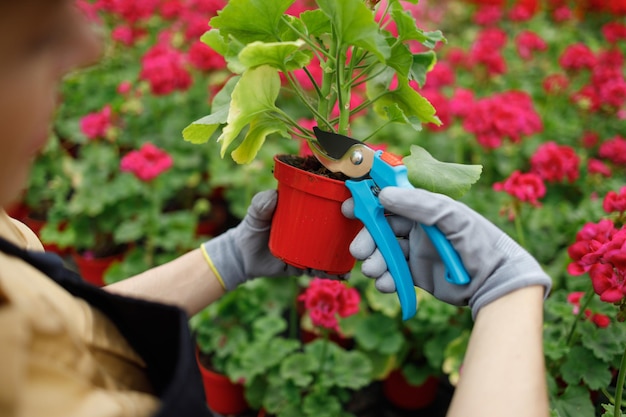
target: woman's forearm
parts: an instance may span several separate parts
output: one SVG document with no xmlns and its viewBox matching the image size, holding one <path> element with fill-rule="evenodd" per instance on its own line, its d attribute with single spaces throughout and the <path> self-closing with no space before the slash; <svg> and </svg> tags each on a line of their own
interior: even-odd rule
<svg viewBox="0 0 626 417">
<path fill-rule="evenodd" d="M 515 291 L 483 307 L 478 313 L 471 336 L 460 378 L 448 413 L 448 417 L 501 417 L 539 417 L 548 416 L 549 407 L 546 384 L 542 337 L 543 321 L 543 305 L 544 287 L 534 286 Z"/>
<path fill-rule="evenodd" d="M 170 262 L 142 273 L 138 275 L 105 287 L 108 291 L 127 296 L 146 299 L 163 303 L 176 305 L 185 310 L 190 317 L 223 295 L 225 291 L 203 257 L 202 251 L 196 249 Z"/>
</svg>

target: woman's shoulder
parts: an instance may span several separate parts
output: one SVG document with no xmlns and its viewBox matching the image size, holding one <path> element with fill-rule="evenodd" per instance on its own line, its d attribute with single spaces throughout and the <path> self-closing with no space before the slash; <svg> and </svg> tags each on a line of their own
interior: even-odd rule
<svg viewBox="0 0 626 417">
<path fill-rule="evenodd" d="M 0 237 L 8 240 L 18 246 L 30 250 L 43 251 L 44 249 L 42 243 L 34 232 L 23 223 L 8 216 L 8 215 L 4 210 L 0 208 Z"/>
</svg>

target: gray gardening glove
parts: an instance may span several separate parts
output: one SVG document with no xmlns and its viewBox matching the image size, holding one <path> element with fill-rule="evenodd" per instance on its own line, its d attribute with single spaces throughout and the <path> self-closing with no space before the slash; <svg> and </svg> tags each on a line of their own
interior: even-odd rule
<svg viewBox="0 0 626 417">
<path fill-rule="evenodd" d="M 407 257 L 414 284 L 432 294 L 437 298 L 453 305 L 469 305 L 474 318 L 483 306 L 517 289 L 534 285 L 544 285 L 546 296 L 551 286 L 551 280 L 532 256 L 492 223 L 465 205 L 446 196 L 419 189 L 409 189 L 394 187 L 386 187 L 379 194 L 379 201 L 389 213 L 388 219 Z M 384 260 L 367 230 L 363 229 L 351 243 L 350 252 L 356 258 L 364 261 L 361 268 L 364 275 L 376 279 L 376 287 L 382 292 L 395 292 L 395 285 Z M 445 280 L 445 268 L 438 253 L 419 224 L 436 225 L 447 238 L 458 253 L 471 279 L 469 285 L 455 285 Z M 354 202 L 349 198 L 341 208 L 347 217 L 354 217 Z"/>
<path fill-rule="evenodd" d="M 298 276 L 304 273 L 314 276 L 329 277 L 320 271 L 300 269 L 289 265 L 272 255 L 268 247 L 271 221 L 277 202 L 277 190 L 269 190 L 258 193 L 253 197 L 245 217 L 237 226 L 214 238 L 202 244 L 201 248 L 209 264 L 227 291 L 233 290 L 240 284 L 257 277 L 271 277 Z"/>
</svg>

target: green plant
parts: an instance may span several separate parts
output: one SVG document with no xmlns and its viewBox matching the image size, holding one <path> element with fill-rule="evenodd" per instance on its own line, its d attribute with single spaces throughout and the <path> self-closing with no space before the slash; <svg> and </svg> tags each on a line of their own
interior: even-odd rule
<svg viewBox="0 0 626 417">
<path fill-rule="evenodd" d="M 230 155 L 239 164 L 253 161 L 269 135 L 315 140 L 312 131 L 301 122 L 302 117 L 312 119 L 323 129 L 348 134 L 353 120 L 366 109 L 373 108 L 379 118 L 369 120 L 369 126 L 379 124 L 360 139 L 366 140 L 382 131 L 388 124 L 400 123 L 419 131 L 424 123 L 441 124 L 432 105 L 409 84 L 412 80 L 423 86 L 426 74 L 437 60 L 432 49 L 444 39 L 440 31 L 425 32 L 420 29 L 399 0 L 387 2 L 376 19 L 376 3 L 359 0 L 333 1 L 321 0 L 305 5 L 306 10 L 297 17 L 286 13 L 294 0 L 268 2 L 259 0 L 235 0 L 230 2 L 209 21 L 211 28 L 201 39 L 225 58 L 230 71 L 234 74 L 212 100 L 211 113 L 188 126 L 183 132 L 184 139 L 196 143 L 205 143 L 219 130 L 220 153 L 222 158 L 233 143 L 240 141 Z M 466 190 L 480 175 L 480 167 L 447 166 L 441 167 L 423 162 L 433 160 L 415 147 L 411 156 L 405 158 L 411 180 L 431 189 L 448 188 Z M 392 22 L 398 30 L 396 35 L 386 28 Z M 352 105 L 351 99 L 359 97 L 359 105 Z M 418 44 L 421 52 L 411 52 Z M 431 176 L 426 173 L 436 167 Z M 281 74 L 285 85 L 281 88 Z M 436 172 L 447 172 L 444 177 Z M 426 176 L 425 181 L 415 181 Z"/>
<path fill-rule="evenodd" d="M 303 336 L 296 340 L 293 330 L 298 330 L 298 320 L 290 320 L 290 333 L 285 332 L 286 320 L 264 316 L 255 322 L 258 331 L 251 342 L 240 346 L 228 372 L 231 379 L 243 382 L 248 402 L 254 408 L 263 408 L 269 413 L 278 417 L 299 416 L 353 416 L 347 409 L 354 392 L 370 384 L 372 380 L 371 362 L 362 352 L 341 346 L 332 340 L 331 332 L 339 332 L 338 326 L 347 319 L 336 316 L 349 314 L 357 309 L 358 299 L 356 291 L 347 287 L 339 281 L 333 281 L 325 286 L 324 280 L 305 280 L 308 286 L 303 294 L 313 293 L 311 303 L 305 301 L 303 317 L 313 318 L 308 314 L 320 306 L 323 310 L 314 316 L 319 319 L 326 314 L 322 320 L 330 329 L 312 320 L 318 337 L 309 342 L 303 342 Z M 340 294 L 342 289 L 352 295 L 349 299 Z M 334 301 L 329 301 L 329 297 L 335 297 Z"/>
</svg>

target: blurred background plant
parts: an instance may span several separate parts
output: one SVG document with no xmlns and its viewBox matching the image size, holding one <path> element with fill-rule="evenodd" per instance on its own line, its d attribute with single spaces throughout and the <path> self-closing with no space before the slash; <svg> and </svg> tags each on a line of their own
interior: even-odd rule
<svg viewBox="0 0 626 417">
<path fill-rule="evenodd" d="M 622 0 L 440 0 L 402 3 L 424 30 L 441 29 L 448 42 L 436 47 L 437 62 L 427 74 L 425 85 L 410 84 L 433 104 L 443 125 L 425 125 L 421 133 L 397 123 L 388 126 L 371 140 L 405 156 L 411 144 L 419 144 L 439 160 L 484 166 L 482 177 L 462 199 L 523 244 L 543 265 L 555 284 L 546 304 L 545 349 L 553 416 L 620 416 L 614 406 L 623 406 L 625 331 L 624 321 L 625 268 L 623 253 L 626 170 L 626 88 L 624 58 L 626 51 L 626 3 Z M 275 187 L 271 160 L 276 153 L 298 153 L 300 144 L 295 141 L 268 141 L 252 164 L 240 166 L 219 157 L 219 145 L 212 141 L 199 148 L 182 140 L 180 131 L 192 120 L 210 111 L 210 100 L 229 78 L 224 59 L 198 40 L 209 28 L 206 24 L 227 2 L 219 0 L 148 0 L 140 2 L 110 0 L 78 3 L 103 31 L 107 47 L 101 65 L 70 75 L 63 86 L 63 100 L 51 142 L 39 158 L 23 201 L 39 218 L 51 221 L 40 233 L 47 244 L 96 251 L 101 231 L 117 244 L 129 244 L 133 252 L 109 272 L 112 281 L 179 254 L 241 219 L 253 193 Z M 404 323 L 396 320 L 396 296 L 375 293 L 356 267 L 350 284 L 361 294 L 360 311 L 340 324 L 345 336 L 354 338 L 353 348 L 370 359 L 372 383 L 399 367 L 412 382 L 420 381 L 428 370 L 453 382 L 457 379 L 471 322 L 466 309 L 450 308 L 424 294 L 416 318 Z M 173 165 L 148 182 L 121 170 L 122 159 L 149 142 L 170 156 Z M 211 324 L 235 298 L 252 303 L 248 314 L 277 317 L 258 343 L 270 343 L 266 336 L 278 337 L 273 324 L 284 319 L 289 325 L 298 289 L 286 295 L 290 305 L 279 314 L 253 299 L 243 288 L 211 308 L 217 311 L 198 321 Z M 351 123 L 351 137 L 360 138 L 370 134 L 376 115 L 361 112 Z M 198 234 L 198 225 L 208 216 L 214 225 Z M 305 10 L 308 2 L 295 1 L 292 10 Z M 420 369 L 410 369 L 418 363 L 426 364 Z"/>
</svg>

